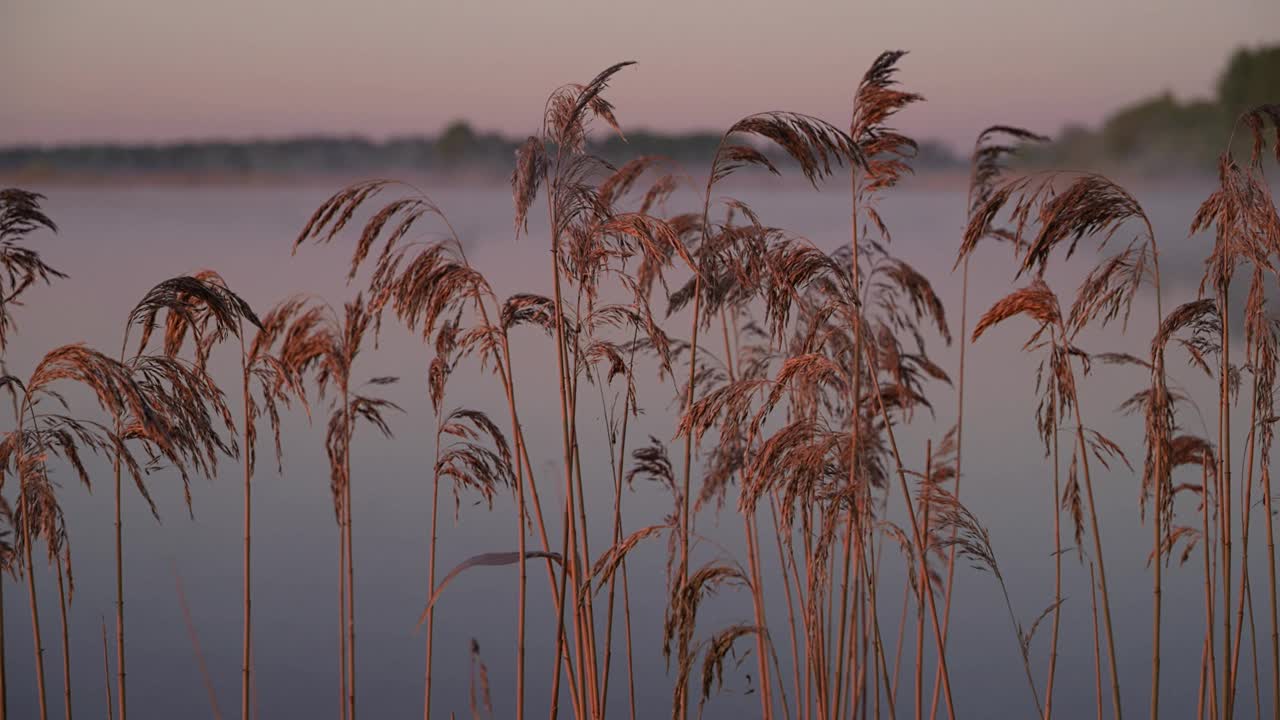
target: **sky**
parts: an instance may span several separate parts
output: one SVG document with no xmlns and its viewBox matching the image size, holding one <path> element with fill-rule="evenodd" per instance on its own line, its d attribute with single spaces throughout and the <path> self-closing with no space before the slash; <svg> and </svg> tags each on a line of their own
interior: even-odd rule
<svg viewBox="0 0 1280 720">
<path fill-rule="evenodd" d="M 536 129 L 547 92 L 564 82 L 583 82 L 614 61 L 636 60 L 609 91 L 625 129 L 718 129 L 751 112 L 786 108 L 845 124 L 857 79 L 880 50 L 909 49 L 900 79 L 930 101 L 902 115 L 898 124 L 908 132 L 965 147 L 982 127 L 997 122 L 1053 133 L 1068 123 L 1094 123 L 1126 102 L 1168 89 L 1181 99 L 1208 95 L 1229 54 L 1238 46 L 1280 42 L 1280 3 L 1276 0 L 976 0 L 962 1 L 644 0 L 640 2 L 549 0 L 368 0 L 361 2 L 318 0 L 0 0 L 0 145 L 94 141 L 147 142 L 185 139 L 275 137 L 309 133 L 356 133 L 376 137 L 435 132 L 454 119 L 465 118 L 481 129 L 521 135 Z"/>
</svg>

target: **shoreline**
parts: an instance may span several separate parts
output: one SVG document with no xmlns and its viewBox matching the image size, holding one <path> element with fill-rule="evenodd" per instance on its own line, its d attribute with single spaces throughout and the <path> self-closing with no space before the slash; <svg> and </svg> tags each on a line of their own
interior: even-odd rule
<svg viewBox="0 0 1280 720">
<path fill-rule="evenodd" d="M 0 187 L 97 189 L 102 188 L 154 188 L 173 189 L 322 187 L 330 189 L 375 178 L 388 178 L 428 188 L 506 189 L 510 187 L 508 176 L 490 171 L 426 172 L 416 170 L 390 169 L 392 170 L 315 173 L 68 173 L 46 172 L 0 172 Z M 969 177 L 967 168 L 937 168 L 922 170 L 903 179 L 900 185 L 904 189 L 966 189 Z M 1117 182 L 1159 187 L 1212 182 L 1212 173 L 1146 174 L 1119 170 L 1096 170 Z M 744 174 L 736 179 L 738 186 L 752 188 L 787 189 L 809 185 L 785 167 L 780 178 L 760 172 Z M 693 171 L 692 176 L 697 179 L 700 171 Z M 1042 170 L 1029 167 L 1028 172 Z M 1062 170 L 1073 174 L 1077 170 Z"/>
</svg>

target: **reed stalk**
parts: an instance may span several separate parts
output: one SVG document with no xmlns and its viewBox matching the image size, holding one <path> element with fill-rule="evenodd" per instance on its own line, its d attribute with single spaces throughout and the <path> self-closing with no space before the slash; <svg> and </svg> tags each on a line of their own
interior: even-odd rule
<svg viewBox="0 0 1280 720">
<path fill-rule="evenodd" d="M 59 598 L 62 664 L 64 691 L 64 715 L 67 720 L 72 720 L 72 693 L 70 647 L 67 615 L 68 599 L 64 584 L 64 570 L 61 555 L 55 552 L 54 556 Z"/>
</svg>

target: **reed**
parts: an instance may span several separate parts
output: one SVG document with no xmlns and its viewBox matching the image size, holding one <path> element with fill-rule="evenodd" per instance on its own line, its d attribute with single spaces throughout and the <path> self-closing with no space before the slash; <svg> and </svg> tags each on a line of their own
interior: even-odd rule
<svg viewBox="0 0 1280 720">
<path fill-rule="evenodd" d="M 975 139 L 959 251 L 959 362 L 955 375 L 934 360 L 933 344 L 951 344 L 950 306 L 925 275 L 897 255 L 881 202 L 911 170 L 916 143 L 890 126 L 899 112 L 924 100 L 898 83 L 901 50 L 879 54 L 856 84 L 848 130 L 802 113 L 769 110 L 727 125 L 699 183 L 663 157 L 640 156 L 617 167 L 592 154 L 594 126 L 622 134 L 608 91 L 630 62 L 550 92 L 538 131 L 516 153 L 512 178 L 515 237 L 551 251 L 548 295 L 494 289 L 439 205 L 418 188 L 389 180 L 359 181 L 325 199 L 294 240 L 294 249 L 354 236 L 346 274 L 355 298 L 338 309 L 319 299 L 292 297 L 261 317 L 212 270 L 175 277 L 154 286 L 129 314 L 118 358 L 76 344 L 54 348 L 21 377 L 0 367 L 0 385 L 11 393 L 14 426 L 0 437 L 0 480 L 17 479 L 12 502 L 0 495 L 0 569 L 22 577 L 29 605 L 38 716 L 50 714 L 34 553 L 41 541 L 58 586 L 64 715 L 72 716 L 73 536 L 51 468 L 64 466 L 88 489 L 87 455 L 111 462 L 114 474 L 115 664 L 102 626 L 108 716 L 127 719 L 123 487 L 130 480 L 155 516 L 150 470 L 165 464 L 185 487 L 235 457 L 242 473 L 240 716 L 254 713 L 254 487 L 260 422 L 267 420 L 282 473 L 281 418 L 296 403 L 311 417 L 310 385 L 327 414 L 324 440 L 338 540 L 339 717 L 356 720 L 357 682 L 353 444 L 364 425 L 389 437 L 394 377 L 360 378 L 357 366 L 388 317 L 424 341 L 434 441 L 424 609 L 423 717 L 444 711 L 436 670 L 443 660 L 469 657 L 471 716 L 494 717 L 494 689 L 478 644 L 447 649 L 435 631 L 445 593 L 475 567 L 512 567 L 514 713 L 526 717 L 530 686 L 550 687 L 547 715 L 590 720 L 622 714 L 622 673 L 629 717 L 702 715 L 719 693 L 750 692 L 765 719 L 834 720 L 969 713 L 949 671 L 975 651 L 948 640 L 958 558 L 996 579 L 1036 714 L 1051 719 L 1062 692 L 1064 647 L 1086 642 L 1060 627 L 1070 593 L 1062 565 L 1073 545 L 1089 580 L 1096 715 L 1123 716 L 1118 650 L 1141 632 L 1115 622 L 1095 480 L 1101 471 L 1134 478 L 1142 524 L 1150 523 L 1150 718 L 1175 705 L 1218 720 L 1236 717 L 1246 631 L 1257 715 L 1265 710 L 1258 626 L 1270 628 L 1271 705 L 1280 708 L 1280 661 L 1271 478 L 1280 329 L 1267 303 L 1280 257 L 1280 220 L 1263 167 L 1280 106 L 1253 108 L 1236 125 L 1253 143 L 1248 161 L 1223 152 L 1217 187 L 1198 209 L 1190 230 L 1214 233 L 1201 289 L 1166 312 L 1154 226 L 1132 192 L 1107 177 L 1087 172 L 1020 172 L 1014 156 L 1041 136 L 1016 127 L 991 126 Z M 1052 594 L 1034 619 L 1019 616 L 988 528 L 961 500 L 962 456 L 975 431 L 966 407 L 977 340 L 1016 318 L 1031 322 L 1022 351 L 1040 359 L 1034 395 L 1035 430 L 1052 484 Z M 832 251 L 777 226 L 731 193 L 740 173 L 783 174 L 793 169 L 815 188 L 836 173 L 849 172 L 850 236 Z M 15 311 L 32 289 L 66 277 L 44 261 L 29 240 L 56 227 L 33 192 L 0 189 L 0 357 L 16 335 Z M 543 419 L 516 388 L 513 339 L 527 332 L 531 342 L 554 343 L 559 436 L 557 479 L 541 478 L 520 417 Z M 515 547 L 482 548 L 450 569 L 439 567 L 442 492 L 453 491 L 457 522 L 464 494 L 491 508 L 500 491 L 513 494 Z M 1143 463 L 1133 468 L 1120 445 L 1084 422 L 1083 391 L 1100 365 L 1142 374 L 1137 390 L 1117 408 L 1142 426 Z M 1205 621 L 1197 689 L 1169 685 L 1168 668 L 1197 662 L 1168 654 L 1167 586 L 1194 557 Z M 670 686 L 639 676 L 632 632 L 656 632 L 655 613 L 632 613 L 636 550 L 665 542 L 661 628 Z M 1171 358 L 1181 357 L 1216 385 L 1217 437 L 1200 437 L 1183 426 L 1198 413 L 1194 391 L 1176 383 Z M 1137 296 L 1154 295 L 1154 333 L 1134 347 L 1091 349 L 1104 328 L 1127 327 Z M 671 433 L 645 442 L 634 437 L 650 399 L 640 388 L 650 370 L 673 397 Z M 1013 288 L 970 324 L 970 265 L 1006 269 Z M 470 362 L 499 381 L 505 418 L 471 408 L 456 373 Z M 239 347 L 238 418 L 210 368 L 215 349 L 229 340 Z M 742 561 L 702 533 L 711 514 L 740 516 Z M 1255 620 L 1255 607 L 1258 504 L 1264 514 L 1269 622 Z M 529 617 L 529 561 L 544 565 L 554 616 Z M 666 515 L 645 525 L 623 490 L 669 496 Z M 940 397 L 956 404 L 954 429 L 928 433 Z M 1075 257 L 1087 268 L 1070 296 L 1053 288 Z M 901 619 L 882 634 L 881 603 L 901 591 Z M 743 617 L 721 617 L 716 597 L 741 593 Z M 548 229 L 529 235 L 528 214 L 545 199 Z M 553 630 L 546 648 L 527 642 L 531 619 Z M 0 720 L 9 708 L 0 627 Z M 997 241 L 1012 250 L 1002 262 L 976 254 Z M 1241 394 L 1249 404 L 1247 426 L 1230 423 Z M 556 510 L 541 507 L 547 481 L 553 483 Z M 62 388 L 77 385 L 90 402 L 72 402 Z M 602 423 L 585 420 L 597 392 Z M 1232 472 L 1233 431 L 1241 465 Z"/>
</svg>

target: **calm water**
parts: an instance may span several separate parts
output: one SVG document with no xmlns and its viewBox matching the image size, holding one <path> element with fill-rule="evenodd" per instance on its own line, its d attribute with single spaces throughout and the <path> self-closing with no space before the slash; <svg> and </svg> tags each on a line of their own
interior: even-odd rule
<svg viewBox="0 0 1280 720">
<path fill-rule="evenodd" d="M 115 354 L 127 312 L 152 284 L 173 275 L 213 266 L 259 310 L 297 291 L 318 294 L 336 305 L 355 295 L 344 282 L 350 241 L 289 256 L 292 238 L 336 184 L 265 188 L 47 188 L 49 210 L 63 231 L 37 238 L 47 259 L 72 279 L 30 292 L 8 360 L 13 373 L 26 376 L 38 355 L 58 344 L 81 340 Z M 163 519 L 155 522 L 136 492 L 126 488 L 125 537 L 130 706 L 141 717 L 200 717 L 210 710 L 174 583 L 179 575 L 222 710 L 234 712 L 239 693 L 241 490 L 234 463 L 224 463 L 224 477 L 193 482 L 194 518 L 188 517 L 178 479 L 164 472 L 149 479 Z M 382 389 L 407 410 L 392 418 L 393 442 L 366 433 L 355 443 L 353 461 L 359 701 L 365 717 L 412 717 L 421 710 L 424 639 L 414 626 L 426 598 L 433 424 L 424 384 L 430 350 L 393 324 L 360 360 L 358 376 L 399 375 L 401 385 Z M 262 717 L 322 717 L 334 712 L 337 695 L 337 541 L 321 425 L 294 411 L 286 420 L 284 473 L 277 474 L 264 445 L 255 486 L 256 702 Z M 1030 325 L 1015 321 L 985 337 L 971 353 L 963 498 L 989 528 L 1021 622 L 1028 625 L 1052 599 L 1051 474 L 1042 459 L 1033 423 L 1035 359 L 1018 352 Z M 476 638 L 489 668 L 497 717 L 513 716 L 516 585 L 514 568 L 480 568 L 456 580 L 437 607 L 435 712 L 467 714 L 470 640 Z M 1032 708 L 999 589 L 991 575 L 959 567 L 950 655 L 956 702 L 964 717 L 1029 716 Z M 104 695 L 100 623 L 113 625 L 110 472 L 98 462 L 94 489 L 86 490 L 59 467 L 74 552 L 73 679 L 78 714 L 100 715 Z M 1146 704 L 1149 679 L 1150 624 L 1149 528 L 1138 524 L 1138 479 L 1121 465 L 1096 474 L 1126 705 L 1135 713 Z M 469 256 L 501 293 L 549 290 L 548 247 L 536 211 L 531 236 L 513 242 L 509 190 L 430 188 L 467 244 Z M 964 213 L 964 190 L 921 186 L 888 196 L 881 207 L 899 253 L 931 277 L 949 303 L 953 329 L 959 326 L 959 278 L 950 274 Z M 560 503 L 558 408 L 551 377 L 554 347 L 541 333 L 525 331 L 514 349 L 520 400 L 545 508 Z M 641 716 L 667 714 L 671 684 L 661 654 L 664 544 L 659 540 L 631 555 L 636 671 Z M 1203 623 L 1200 566 L 1195 562 L 1167 572 L 1163 705 L 1172 713 L 1195 701 Z M 1091 713 L 1094 695 L 1088 572 L 1072 557 L 1065 567 L 1065 599 L 1056 704 L 1065 718 Z M 1140 191 L 1164 244 L 1166 309 L 1193 297 L 1206 241 L 1187 239 L 1186 228 L 1205 187 Z M 456 522 L 447 490 L 442 503 L 439 564 L 445 570 L 473 553 L 516 549 L 513 502 L 502 495 L 490 510 L 473 496 L 461 495 Z M 848 205 L 843 193 L 796 189 L 742 191 L 766 221 L 806 235 L 825 248 L 847 241 Z M 1119 416 L 1113 408 L 1144 381 L 1135 371 L 1098 366 L 1086 382 L 1082 401 L 1086 422 L 1119 441 L 1134 462 L 1141 461 L 1140 420 Z M 553 615 L 542 566 L 530 565 L 528 706 L 546 708 L 553 646 Z M 18 717 L 32 716 L 35 700 L 25 593 L 13 580 L 5 582 L 10 701 Z M 974 258 L 970 319 L 1011 288 L 1008 255 L 993 246 Z M 922 413 L 901 438 L 908 464 L 923 465 L 925 437 L 939 438 L 954 420 L 954 393 L 941 384 L 932 390 L 937 418 Z M 611 492 L 606 455 L 585 459 L 595 554 L 606 546 Z M 505 419 L 496 380 L 469 367 L 453 377 L 448 404 L 478 407 Z M 631 438 L 671 438 L 670 391 L 646 367 L 645 414 L 633 426 Z M 707 717 L 753 716 L 759 708 L 747 676 L 753 661 L 726 677 L 726 688 L 707 705 Z M 1085 338 L 1086 349 L 1144 353 L 1154 314 L 1144 298 L 1126 334 L 1117 330 Z M 61 689 L 56 593 L 48 574 L 39 577 L 52 703 Z M 656 488 L 640 486 L 623 499 L 628 529 L 661 521 L 671 501 Z M 703 606 L 699 634 L 751 616 L 746 593 L 725 591 Z M 900 563 L 886 552 L 881 626 L 892 651 L 903 594 Z M 700 531 L 742 557 L 739 520 L 707 511 L 697 518 Z M 604 446 L 600 404 L 593 390 L 581 404 L 585 448 Z M 781 590 L 767 587 L 769 613 L 786 677 L 790 673 Z M 1178 380 L 1212 410 L 1213 382 L 1185 371 L 1178 359 Z M 625 682 L 619 673 L 611 691 L 611 715 L 625 715 Z M 1085 268 L 1077 260 L 1054 277 L 1067 294 Z M 928 338 L 939 362 L 954 369 L 959 351 Z M 1043 683 L 1048 626 L 1035 644 L 1037 683 Z M 234 354 L 228 349 L 218 360 L 222 380 L 235 383 Z M 765 539 L 766 579 L 777 577 L 777 555 Z M 1252 713 L 1252 685 L 1244 672 L 1240 707 Z M 709 542 L 698 549 L 703 560 L 722 552 Z M 676 317 L 667 329 L 682 336 L 688 322 Z M 905 671 L 900 703 L 909 703 L 910 675 Z M 890 516 L 902 519 L 900 496 L 890 500 Z M 1186 416 L 1187 430 L 1199 431 L 1199 420 Z"/>
</svg>

